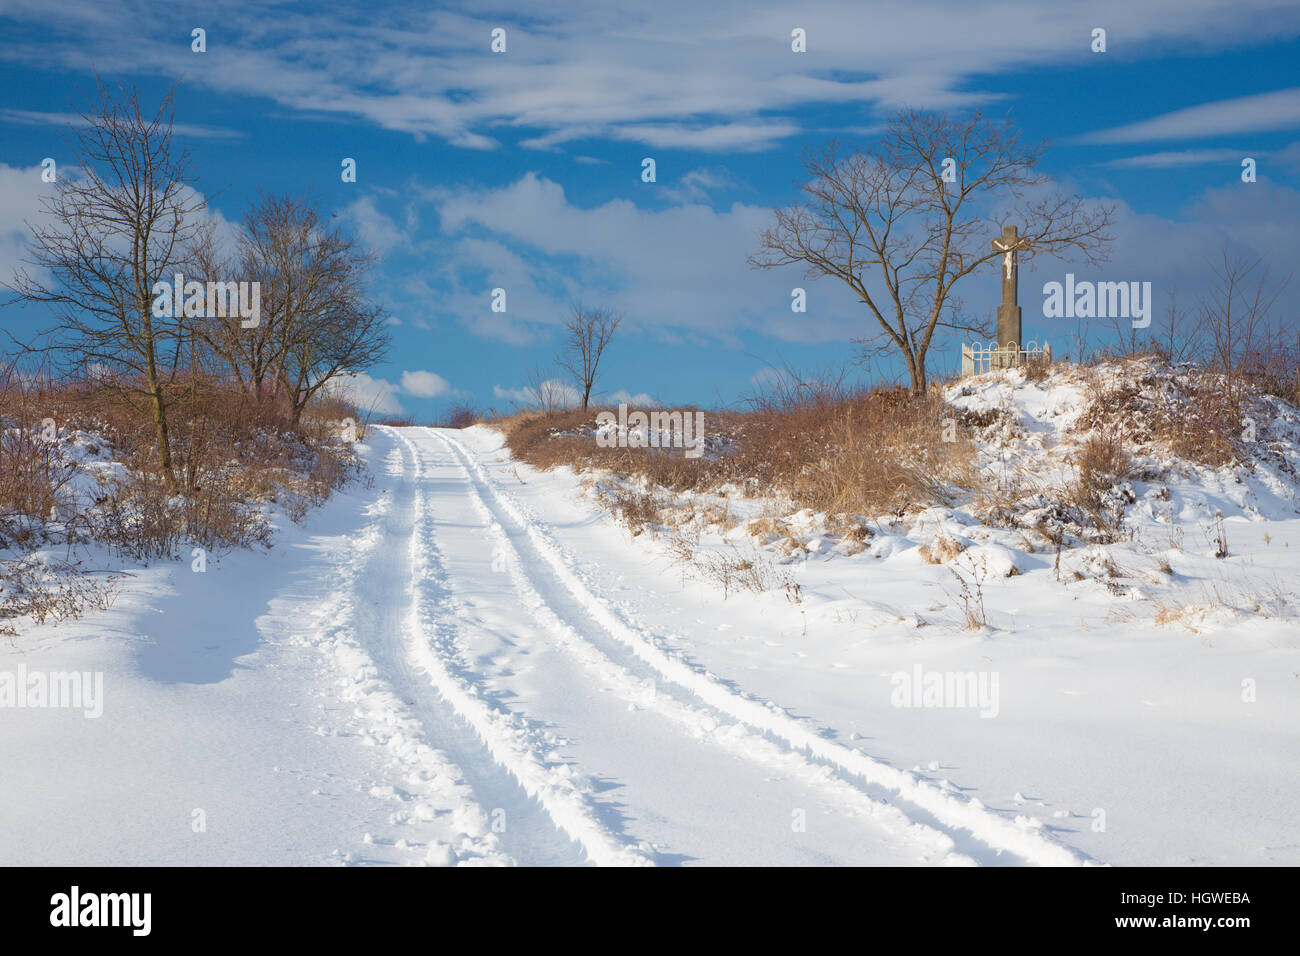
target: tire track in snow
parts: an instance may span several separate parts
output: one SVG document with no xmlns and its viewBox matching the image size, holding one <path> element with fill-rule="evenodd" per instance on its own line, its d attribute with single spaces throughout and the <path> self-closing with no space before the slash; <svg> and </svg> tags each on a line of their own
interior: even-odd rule
<svg viewBox="0 0 1300 956">
<path fill-rule="evenodd" d="M 333 567 L 339 583 L 329 598 L 309 611 L 309 636 L 294 636 L 294 641 L 311 645 L 322 653 L 340 691 L 340 698 L 354 706 L 350 727 L 366 742 L 380 747 L 399 772 L 401 787 L 376 783 L 370 794 L 397 804 L 389 823 L 412 827 L 413 846 L 404 836 L 394 843 L 412 863 L 508 865 L 514 861 L 502 851 L 497 835 L 490 831 L 488 817 L 465 782 L 462 770 L 443 752 L 428 745 L 425 720 L 404 703 L 393 684 L 384 678 L 362 640 L 366 628 L 358 609 L 363 606 L 362 587 L 368 569 L 378 555 L 392 504 L 385 491 L 371 506 L 365 527 L 349 541 L 344 558 Z M 437 821 L 444 820 L 461 836 L 454 847 L 436 838 L 450 835 Z M 354 854 L 349 850 L 343 860 L 353 862 Z"/>
<path fill-rule="evenodd" d="M 568 764 L 548 762 L 542 754 L 551 749 L 524 717 L 492 703 L 468 675 L 468 669 L 458 659 L 455 617 L 438 606 L 448 607 L 446 588 L 436 586 L 446 578 L 434 540 L 422 485 L 423 466 L 417 449 L 401 430 L 384 428 L 405 445 L 411 456 L 411 481 L 414 486 L 413 529 L 408 551 L 411 579 L 411 601 L 406 618 L 408 651 L 436 691 L 474 731 L 495 760 L 507 770 L 529 796 L 536 799 L 559 828 L 580 844 L 589 859 L 598 865 L 653 865 L 653 859 L 639 846 L 629 844 L 601 822 L 590 791 L 578 785 Z"/>
<path fill-rule="evenodd" d="M 617 688 L 620 696 L 634 706 L 655 711 L 683 730 L 695 745 L 702 735 L 735 755 L 774 771 L 836 803 L 853 817 L 870 822 L 877 830 L 874 837 L 892 840 L 908 856 L 922 862 L 950 865 L 976 865 L 972 858 L 956 852 L 950 835 L 908 818 L 897 806 L 874 799 L 834 773 L 824 764 L 813 762 L 797 751 L 777 743 L 740 722 L 723 725 L 715 708 L 693 706 L 652 688 L 647 694 L 646 683 L 625 667 L 611 659 L 562 618 L 536 588 L 506 530 L 488 506 L 469 467 L 447 440 L 437 432 L 428 433 L 443 442 L 466 479 L 471 502 L 506 561 L 505 568 L 525 607 L 538 623 L 552 634 L 561 647 L 594 675 L 601 685 Z"/>
<path fill-rule="evenodd" d="M 491 810 L 493 824 L 498 821 L 497 811 L 504 811 L 506 829 L 489 834 L 507 849 L 514 861 L 531 865 L 568 865 L 586 862 L 586 848 L 571 838 L 495 754 L 485 747 L 478 731 L 430 684 L 421 649 L 423 625 L 411 617 L 418 583 L 413 574 L 410 555 L 418 547 L 419 529 L 415 514 L 418 460 L 405 461 L 402 444 L 389 435 L 393 447 L 388 460 L 395 479 L 383 506 L 382 520 L 377 524 L 371 562 L 367 570 L 365 600 L 359 603 L 370 615 L 362 634 L 378 667 L 424 728 L 424 735 L 451 754 L 474 795 Z"/>
<path fill-rule="evenodd" d="M 525 532 L 537 553 L 576 600 L 611 637 L 623 644 L 663 678 L 683 688 L 722 713 L 869 784 L 886 789 L 921 810 L 944 827 L 967 832 L 995 851 L 1011 853 L 1034 865 L 1075 866 L 1092 863 L 1079 854 L 1041 833 L 1041 822 L 1021 815 L 1010 820 L 985 806 L 978 798 L 964 799 L 922 779 L 825 738 L 769 701 L 765 702 L 733 690 L 708 671 L 690 663 L 678 653 L 663 646 L 656 636 L 626 620 L 609 602 L 597 596 L 567 560 L 563 548 L 537 520 L 525 514 L 509 494 L 500 489 L 474 456 L 461 442 L 438 431 L 430 431 L 454 450 L 506 515 Z"/>
</svg>

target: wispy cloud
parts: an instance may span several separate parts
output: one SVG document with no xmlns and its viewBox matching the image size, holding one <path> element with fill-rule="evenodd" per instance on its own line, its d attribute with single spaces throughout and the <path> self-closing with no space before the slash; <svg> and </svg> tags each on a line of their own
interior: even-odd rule
<svg viewBox="0 0 1300 956">
<path fill-rule="evenodd" d="M 0 108 L 0 121 L 31 125 L 69 126 L 80 128 L 89 124 L 80 114 L 68 112 L 47 112 L 23 110 L 10 108 Z M 194 124 L 174 123 L 172 129 L 175 135 L 206 139 L 229 139 L 246 137 L 247 133 L 242 131 Z"/>
<path fill-rule="evenodd" d="M 209 17 L 224 26 L 203 55 L 190 52 L 187 37 L 136 29 L 145 12 L 131 0 L 71 1 L 65 4 L 9 3 L 0 57 L 39 70 L 84 70 L 92 60 L 101 71 L 179 77 L 222 93 L 267 97 L 300 114 L 345 118 L 476 149 L 494 149 L 507 131 L 520 131 L 527 146 L 547 150 L 584 139 L 635 141 L 651 147 L 716 151 L 765 149 L 803 130 L 810 106 L 844 106 L 846 128 L 867 128 L 876 112 L 902 105 L 947 109 L 995 101 L 1006 93 L 982 87 L 985 78 L 1088 57 L 1077 18 L 1063 17 L 1057 5 L 949 1 L 864 8 L 852 0 L 824 0 L 795 7 L 766 0 L 657 0 L 651 16 L 640 1 L 609 0 L 595 8 L 585 0 L 551 0 L 523 6 L 517 13 L 483 12 L 477 0 L 449 0 L 429 10 L 383 0 L 323 17 L 291 5 L 269 5 L 250 18 L 227 0 L 212 0 Z M 1103 23 L 1132 50 L 1160 44 L 1213 44 L 1218 48 L 1293 36 L 1300 23 L 1300 6 L 1275 0 L 1197 0 L 1195 17 L 1187 15 L 1187 0 L 1095 0 L 1086 23 Z M 1186 111 L 1109 133 L 1119 141 L 1186 135 L 1185 130 L 1241 131 L 1270 128 L 1295 111 L 1287 90 L 1200 113 Z M 507 52 L 490 52 L 490 32 L 495 26 L 507 29 Z M 807 53 L 792 52 L 789 35 L 795 26 L 807 31 Z M 189 135 L 218 135 L 197 127 Z"/>
<path fill-rule="evenodd" d="M 1130 168 L 1161 169 L 1225 163 L 1230 164 L 1239 163 L 1242 158 L 1252 154 L 1246 151 L 1230 149 L 1197 149 L 1180 151 L 1167 151 L 1109 160 L 1097 165 L 1116 168 Z M 1264 154 L 1256 152 L 1256 156 Z"/>
<path fill-rule="evenodd" d="M 1142 121 L 1084 135 L 1078 141 L 1087 143 L 1125 143 L 1175 139 L 1190 139 L 1292 129 L 1300 126 L 1300 87 L 1211 102 L 1173 111 Z"/>
<path fill-rule="evenodd" d="M 708 201 L 710 193 L 724 189 L 738 189 L 744 186 L 724 168 L 702 168 L 691 169 L 675 180 L 673 185 L 664 185 L 659 192 L 661 197 L 675 203 L 683 204 Z"/>
</svg>

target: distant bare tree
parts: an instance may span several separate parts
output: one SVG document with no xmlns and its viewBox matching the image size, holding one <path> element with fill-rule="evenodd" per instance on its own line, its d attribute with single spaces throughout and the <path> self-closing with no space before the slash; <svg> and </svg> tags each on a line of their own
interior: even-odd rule
<svg viewBox="0 0 1300 956">
<path fill-rule="evenodd" d="M 296 275 L 289 287 L 278 335 L 284 349 L 276 371 L 279 383 L 290 402 L 293 420 L 296 425 L 307 403 L 335 377 L 364 371 L 382 360 L 390 344 L 386 310 L 369 296 L 368 279 L 375 257 L 361 252 L 354 239 L 334 230 L 326 232 L 315 231 L 293 266 Z"/>
<path fill-rule="evenodd" d="M 1251 260 L 1232 254 L 1225 245 L 1217 260 L 1206 263 L 1213 277 L 1213 285 L 1201 299 L 1199 311 L 1200 324 L 1208 336 L 1211 361 L 1224 374 L 1229 396 L 1235 398 L 1241 389 L 1241 372 L 1261 368 L 1266 364 L 1260 353 L 1266 350 L 1275 338 L 1270 314 L 1290 279 L 1273 282 L 1261 256 Z"/>
<path fill-rule="evenodd" d="M 49 305 L 57 318 L 39 337 L 40 349 L 66 358 L 69 366 L 119 390 L 127 400 L 143 398 L 153 421 L 159 470 L 170 485 L 176 483 L 168 434 L 169 387 L 187 357 L 193 321 L 184 315 L 154 315 L 154 283 L 171 282 L 174 272 L 185 272 L 206 202 L 191 186 L 188 154 L 172 150 L 173 104 L 170 90 L 155 111 L 144 110 L 137 90 L 124 84 L 113 92 L 96 76 L 96 96 L 81 113 L 81 122 L 71 145 L 78 174 L 58 179 L 53 196 L 43 199 L 48 225 L 28 225 L 31 235 L 27 264 L 50 277 L 46 280 L 20 269 L 11 288 L 25 301 Z"/>
<path fill-rule="evenodd" d="M 566 323 L 567 340 L 557 363 L 571 376 L 581 397 L 582 410 L 587 410 L 591 394 L 598 375 L 598 366 L 604 351 L 622 321 L 622 316 L 605 309 L 588 309 L 579 304 L 573 307 L 571 316 Z"/>
<path fill-rule="evenodd" d="M 554 378 L 550 377 L 540 364 L 536 364 L 525 380 L 525 394 L 532 397 L 533 402 L 538 410 L 545 413 L 569 408 L 569 398 L 566 385 Z"/>
<path fill-rule="evenodd" d="M 239 317 L 212 320 L 204 326 L 210 348 L 260 402 L 270 390 L 286 399 L 296 424 L 307 403 L 335 377 L 361 371 L 381 360 L 389 344 L 385 310 L 370 301 L 366 287 L 374 257 L 365 253 L 354 239 L 336 227 L 327 227 L 314 201 L 284 196 L 262 196 L 246 215 L 233 265 L 221 265 L 211 236 L 206 237 L 198 257 L 205 270 L 219 273 L 235 271 L 259 282 L 261 295 L 260 320 L 256 327 L 244 328 Z"/>
<path fill-rule="evenodd" d="M 1176 364 L 1190 361 L 1200 355 L 1203 343 L 1204 329 L 1196 322 L 1191 321 L 1187 311 L 1178 306 L 1176 289 L 1169 293 L 1169 305 L 1159 326 L 1157 336 L 1159 343 L 1159 348 L 1170 362 Z"/>
<path fill-rule="evenodd" d="M 1038 195 L 1049 177 L 1035 171 L 1046 145 L 1022 146 L 1011 124 L 985 122 L 980 113 L 964 120 L 906 110 L 891 118 L 876 149 L 847 153 L 835 142 L 806 156 L 804 200 L 776 212 L 774 225 L 760 235 L 760 250 L 748 260 L 757 269 L 801 263 L 810 277 L 833 276 L 848 285 L 872 314 L 880 330 L 859 343 L 876 346 L 866 354 L 895 351 L 905 359 L 913 394 L 926 389 L 926 358 L 938 328 L 988 334 L 987 322 L 963 316 L 954 289 L 956 283 L 1002 253 L 989 247 L 1002 223 L 1015 222 L 1023 226 L 1022 262 L 1038 253 L 1079 253 L 1091 263 L 1101 261 L 1113 209 L 1058 195 Z M 993 219 L 986 218 L 995 203 L 1010 203 Z"/>
</svg>

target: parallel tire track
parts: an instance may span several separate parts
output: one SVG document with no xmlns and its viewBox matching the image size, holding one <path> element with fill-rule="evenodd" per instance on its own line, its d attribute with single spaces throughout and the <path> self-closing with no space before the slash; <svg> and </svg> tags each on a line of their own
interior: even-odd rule
<svg viewBox="0 0 1300 956">
<path fill-rule="evenodd" d="M 556 825 L 581 845 L 588 858 L 598 865 L 653 865 L 653 860 L 640 846 L 630 845 L 603 824 L 589 794 L 573 783 L 566 766 L 550 767 L 541 755 L 547 749 L 521 715 L 507 711 L 489 701 L 458 660 L 456 638 L 458 607 L 441 583 L 445 577 L 422 487 L 423 467 L 418 450 L 400 429 L 383 429 L 405 444 L 413 462 L 411 478 L 415 487 L 413 529 L 408 553 L 411 575 L 411 602 L 407 617 L 408 651 L 428 677 L 431 685 L 478 736 L 490 753 L 547 812 Z"/>
<path fill-rule="evenodd" d="M 714 708 L 691 706 L 668 694 L 646 690 L 646 683 L 588 641 L 547 602 L 525 570 L 524 560 L 483 498 L 475 478 L 451 446 L 447 445 L 466 477 L 471 501 L 500 553 L 506 558 L 506 569 L 521 600 L 537 623 L 553 635 L 558 645 L 594 675 L 600 685 L 614 687 L 628 704 L 660 713 L 692 738 L 682 742 L 695 747 L 702 727 L 709 738 L 732 753 L 780 773 L 844 807 L 853 816 L 870 820 L 892 838 L 907 843 L 907 853 L 927 862 L 938 862 L 949 865 L 974 865 L 974 860 L 956 852 L 950 836 L 911 819 L 894 805 L 876 800 L 830 771 L 824 764 L 815 762 L 738 722 L 723 727 Z M 873 834 L 878 840 L 884 833 Z"/>
<path fill-rule="evenodd" d="M 995 851 L 1011 853 L 1034 865 L 1077 866 L 1091 862 L 1040 832 L 1041 822 L 1027 817 L 1005 818 L 975 798 L 964 799 L 910 773 L 902 771 L 819 735 L 814 729 L 792 718 L 776 706 L 731 689 L 712 674 L 693 665 L 663 645 L 655 635 L 630 622 L 607 601 L 595 594 L 569 563 L 563 549 L 539 521 L 525 514 L 508 493 L 500 489 L 474 456 L 462 443 L 440 431 L 432 432 L 454 451 L 464 467 L 477 476 L 476 485 L 485 490 L 499 509 L 526 534 L 536 552 L 589 615 L 611 637 L 624 645 L 663 679 L 680 686 L 711 707 L 807 755 L 876 787 L 885 788 L 951 830 L 966 831 Z"/>
</svg>

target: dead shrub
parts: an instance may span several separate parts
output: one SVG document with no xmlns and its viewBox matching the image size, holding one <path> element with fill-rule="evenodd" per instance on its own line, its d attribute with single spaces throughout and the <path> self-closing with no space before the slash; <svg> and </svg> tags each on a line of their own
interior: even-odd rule
<svg viewBox="0 0 1300 956">
<path fill-rule="evenodd" d="M 111 607 L 117 595 L 120 575 L 91 575 L 75 563 L 49 559 L 37 554 L 28 554 L 18 559 L 0 562 L 0 633 L 12 637 L 17 633 L 12 622 L 28 616 L 39 625 L 51 620 L 56 622 L 78 618 L 88 610 L 99 610 Z"/>
<path fill-rule="evenodd" d="M 745 591 L 757 593 L 784 586 L 788 595 L 791 582 L 790 578 L 778 570 L 772 561 L 752 546 L 744 551 L 733 541 L 726 540 L 724 550 L 695 550 L 691 559 L 698 576 L 722 588 L 725 601 L 733 591 Z"/>
<path fill-rule="evenodd" d="M 945 564 L 951 561 L 965 550 L 966 546 L 949 535 L 941 534 L 919 548 L 919 554 L 928 564 Z"/>
<path fill-rule="evenodd" d="M 478 421 L 478 414 L 471 404 L 461 403 L 450 407 L 445 414 L 440 422 L 440 427 L 459 429 L 470 427 Z"/>
<path fill-rule="evenodd" d="M 1094 528 L 1102 533 L 1092 537 L 1100 542 L 1113 540 L 1123 519 L 1124 506 L 1134 500 L 1131 492 L 1119 484 L 1132 473 L 1132 462 L 1119 436 L 1112 432 L 1104 431 L 1089 436 L 1079 447 L 1073 456 L 1078 476 L 1064 491 L 1065 503 L 1079 509 Z"/>
<path fill-rule="evenodd" d="M 1052 364 L 1042 357 L 1033 357 L 1023 365 L 1026 382 L 1041 382 L 1046 380 L 1051 376 Z"/>
<path fill-rule="evenodd" d="M 1125 377 L 1118 382 L 1094 369 L 1089 384 L 1089 404 L 1074 426 L 1077 431 L 1105 431 L 1119 436 L 1128 448 L 1172 454 L 1193 463 L 1217 468 L 1241 459 L 1238 438 L 1249 397 L 1241 387 L 1229 387 L 1229 380 L 1219 373 L 1200 369 L 1175 370 L 1159 357 L 1145 356 L 1125 361 Z"/>
<path fill-rule="evenodd" d="M 836 410 L 824 427 L 825 451 L 789 478 L 793 495 L 798 502 L 819 511 L 867 514 L 902 513 L 911 508 L 934 504 L 951 505 L 961 493 L 979 484 L 975 458 L 970 440 L 956 433 L 950 407 L 935 397 L 918 398 L 878 391 Z"/>
<path fill-rule="evenodd" d="M 608 510 L 622 523 L 627 527 L 633 537 L 640 536 L 647 528 L 652 529 L 662 524 L 662 516 L 663 504 L 657 496 L 651 492 L 609 487 L 602 492 L 600 499 Z"/>
<path fill-rule="evenodd" d="M 13 619 L 27 616 L 38 623 L 74 617 L 111 599 L 111 581 L 81 564 L 79 547 L 95 539 L 122 557 L 140 561 L 179 557 L 188 545 L 214 550 L 270 545 L 272 527 L 263 513 L 263 505 L 278 502 L 295 521 L 360 472 L 362 465 L 341 437 L 338 422 L 356 415 L 355 409 L 325 398 L 294 425 L 286 402 L 272 396 L 256 397 L 231 384 L 197 375 L 178 380 L 169 385 L 170 435 L 175 481 L 169 483 L 157 472 L 155 438 L 138 389 L 130 382 L 105 379 L 92 382 L 58 381 L 0 366 L 0 632 L 14 634 Z M 79 433 L 90 458 L 111 457 L 116 470 L 94 471 L 85 468 L 67 439 Z M 67 558 L 57 563 L 50 556 L 49 544 L 66 548 Z"/>
<path fill-rule="evenodd" d="M 1103 476 L 1115 479 L 1124 479 L 1132 473 L 1132 461 L 1119 436 L 1112 432 L 1107 431 L 1094 434 L 1084 441 L 1074 456 L 1075 464 L 1081 473 L 1091 476 Z"/>
<path fill-rule="evenodd" d="M 49 399 L 50 387 L 47 379 L 21 374 L 11 365 L 0 367 L 0 549 L 16 546 L 23 549 L 50 541 L 48 524 L 52 516 L 66 525 L 73 522 L 76 512 L 70 485 L 78 469 L 60 454 L 55 403 Z"/>
</svg>

